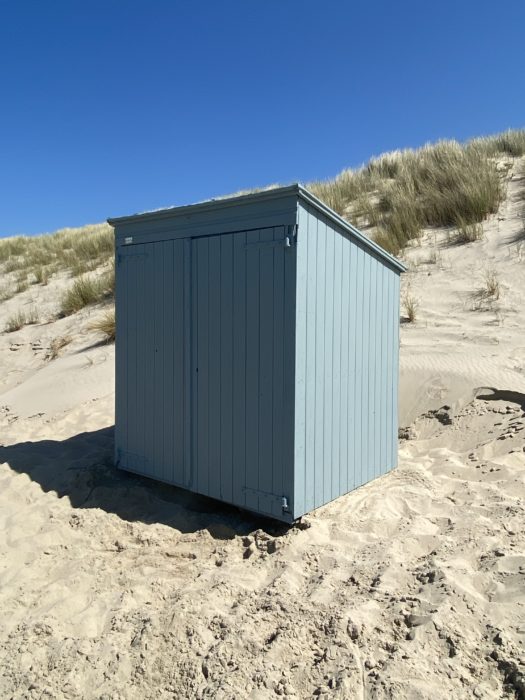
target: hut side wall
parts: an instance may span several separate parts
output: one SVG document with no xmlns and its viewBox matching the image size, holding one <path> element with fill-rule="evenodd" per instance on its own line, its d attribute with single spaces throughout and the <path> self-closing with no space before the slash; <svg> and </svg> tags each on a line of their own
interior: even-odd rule
<svg viewBox="0 0 525 700">
<path fill-rule="evenodd" d="M 397 428 L 399 329 L 399 273 L 356 241 L 312 206 L 301 201 L 298 212 L 295 398 L 295 474 L 294 513 L 296 517 L 336 498 L 393 468 L 397 461 Z"/>
</svg>

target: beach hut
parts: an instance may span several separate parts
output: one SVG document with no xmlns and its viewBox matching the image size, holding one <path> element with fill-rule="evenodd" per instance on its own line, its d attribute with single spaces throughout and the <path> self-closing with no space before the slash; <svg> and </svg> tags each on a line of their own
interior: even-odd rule
<svg viewBox="0 0 525 700">
<path fill-rule="evenodd" d="M 395 467 L 397 456 L 397 429 L 399 318 L 399 283 L 403 265 L 298 184 L 265 191 L 113 219 L 116 241 L 116 409 L 115 454 L 117 467 L 288 522 L 344 494 Z"/>
</svg>

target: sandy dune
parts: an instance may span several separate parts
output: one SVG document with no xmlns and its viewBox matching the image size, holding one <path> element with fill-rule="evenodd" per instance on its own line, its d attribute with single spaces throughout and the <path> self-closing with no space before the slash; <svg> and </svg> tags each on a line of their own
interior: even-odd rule
<svg viewBox="0 0 525 700">
<path fill-rule="evenodd" d="M 525 186 L 514 165 L 508 175 L 508 197 L 499 214 L 486 223 L 484 240 L 461 246 L 449 245 L 446 232 L 431 232 L 405 255 L 412 268 L 403 281 L 419 299 L 418 321 L 401 325 L 401 424 L 404 428 L 397 470 L 316 511 L 299 527 L 289 529 L 190 494 L 117 471 L 112 466 L 113 402 L 113 347 L 100 344 L 87 325 L 98 310 L 0 335 L 0 433 L 0 696 L 7 698 L 252 698 L 512 698 L 525 698 L 525 373 L 525 268 L 518 236 L 523 226 L 519 197 Z M 47 288 L 31 289 L 0 305 L 0 326 L 18 305 L 35 303 L 50 319 L 64 279 L 53 279 Z M 501 286 L 501 298 L 493 303 L 478 294 L 488 267 L 495 271 Z M 52 339 L 60 335 L 74 338 L 52 362 L 46 359 Z"/>
</svg>

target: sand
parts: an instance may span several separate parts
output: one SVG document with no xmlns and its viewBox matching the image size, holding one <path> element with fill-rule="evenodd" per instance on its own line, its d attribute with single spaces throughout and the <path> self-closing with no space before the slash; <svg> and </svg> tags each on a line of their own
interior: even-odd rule
<svg viewBox="0 0 525 700">
<path fill-rule="evenodd" d="M 117 470 L 112 466 L 114 350 L 87 328 L 100 309 L 95 308 L 58 321 L 51 320 L 65 278 L 52 279 L 48 287 L 34 287 L 0 305 L 0 325 L 20 305 L 38 304 L 43 322 L 0 337 L 0 698 L 253 698 L 525 698 L 525 374 L 525 266 L 516 237 L 522 229 L 519 197 L 525 186 L 513 162 L 507 176 L 508 196 L 499 213 L 486 223 L 484 240 L 461 246 L 449 245 L 446 231 L 430 232 L 405 255 L 411 267 L 403 282 L 420 301 L 416 323 L 402 323 L 399 467 L 393 472 L 314 512 L 292 529 Z M 479 293 L 487 266 L 495 270 L 501 289 L 500 300 L 483 299 Z M 50 362 L 51 341 L 60 335 L 73 338 Z"/>
</svg>

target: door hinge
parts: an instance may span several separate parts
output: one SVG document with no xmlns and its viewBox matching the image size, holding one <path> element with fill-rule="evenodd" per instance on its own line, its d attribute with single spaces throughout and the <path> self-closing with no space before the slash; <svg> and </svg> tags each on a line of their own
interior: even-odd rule
<svg viewBox="0 0 525 700">
<path fill-rule="evenodd" d="M 257 497 L 262 498 L 274 503 L 276 505 L 273 507 L 281 508 L 282 512 L 288 513 L 292 511 L 291 510 L 289 505 L 289 501 L 287 496 L 281 496 L 260 490 L 247 487 L 243 488 L 244 493 Z"/>
<path fill-rule="evenodd" d="M 287 236 L 281 239 L 264 241 L 258 241 L 244 244 L 244 248 L 248 250 L 254 249 L 267 248 L 277 248 L 282 246 L 287 247 L 291 247 L 293 244 L 293 237 Z"/>
<path fill-rule="evenodd" d="M 285 247 L 291 247 L 297 245 L 297 233 L 298 227 L 297 223 L 292 225 L 288 225 L 288 231 L 285 240 Z"/>
</svg>

